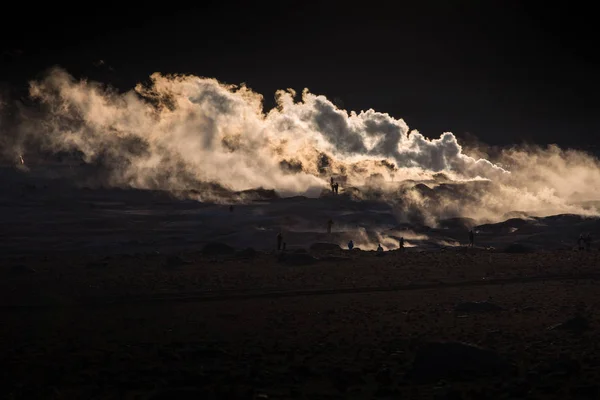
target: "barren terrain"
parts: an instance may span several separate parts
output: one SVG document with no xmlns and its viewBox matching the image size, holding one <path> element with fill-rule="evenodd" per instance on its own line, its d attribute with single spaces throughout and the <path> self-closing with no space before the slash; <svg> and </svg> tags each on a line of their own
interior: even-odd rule
<svg viewBox="0 0 600 400">
<path fill-rule="evenodd" d="M 150 193 L 48 187 L 38 184 L 4 190 L 1 199 L 0 309 L 1 315 L 0 341 L 3 370 L 0 396 L 11 399 L 39 398 L 50 399 L 331 399 L 418 398 L 430 399 L 599 398 L 600 383 L 598 295 L 599 257 L 596 240 L 590 251 L 576 251 L 574 234 L 583 227 L 595 235 L 596 220 L 563 215 L 539 220 L 519 219 L 478 227 L 475 248 L 465 248 L 466 225 L 433 228 L 400 226 L 385 205 L 335 199 L 285 199 L 236 205 L 232 213 L 226 205 L 208 205 Z M 383 236 L 390 250 L 399 231 L 406 236 L 409 248 L 384 252 L 364 251 Z M 319 222 L 335 211 L 336 220 L 348 219 L 328 236 Z M 336 246 L 357 235 L 362 228 L 363 250 L 344 250 Z M 281 225 L 289 246 L 283 254 L 275 250 L 275 235 Z"/>
</svg>

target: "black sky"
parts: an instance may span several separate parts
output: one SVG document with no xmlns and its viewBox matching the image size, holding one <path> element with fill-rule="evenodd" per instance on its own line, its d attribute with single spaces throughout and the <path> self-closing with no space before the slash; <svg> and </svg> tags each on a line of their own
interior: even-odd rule
<svg viewBox="0 0 600 400">
<path fill-rule="evenodd" d="M 579 8 L 572 4 L 547 5 L 540 2 L 510 1 L 441 1 L 388 2 L 366 1 L 354 6 L 351 2 L 329 1 L 323 3 L 291 0 L 274 4 L 222 1 L 212 5 L 206 2 L 178 6 L 174 3 L 147 3 L 142 7 L 90 3 L 70 7 L 51 4 L 32 7 L 25 3 L 14 7 L 1 29 L 2 47 L 0 82 L 21 88 L 51 65 L 60 65 L 76 76 L 100 80 L 126 90 L 156 71 L 167 73 L 187 73 L 215 78 L 228 83 L 244 83 L 265 96 L 267 105 L 272 107 L 274 90 L 291 87 L 299 91 L 307 87 L 314 93 L 341 100 L 347 110 L 375 109 L 405 120 L 409 126 L 432 138 L 448 130 L 462 137 L 467 132 L 490 144 L 503 145 L 525 141 L 583 147 L 594 144 L 600 123 L 596 117 L 600 85 L 593 7 Z"/>
</svg>

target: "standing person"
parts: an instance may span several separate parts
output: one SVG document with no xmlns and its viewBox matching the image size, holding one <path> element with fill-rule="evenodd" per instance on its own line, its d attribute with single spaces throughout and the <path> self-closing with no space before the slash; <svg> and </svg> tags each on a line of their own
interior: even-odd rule
<svg viewBox="0 0 600 400">
<path fill-rule="evenodd" d="M 352 250 L 354 246 L 354 244 L 352 240 L 351 239 L 348 243 L 348 246 L 349 250 Z"/>
<path fill-rule="evenodd" d="M 469 232 L 469 247 L 473 247 L 474 245 L 474 233 L 472 229 Z"/>
<path fill-rule="evenodd" d="M 400 250 L 403 250 L 404 248 L 404 239 L 402 236 L 400 239 Z"/>
<path fill-rule="evenodd" d="M 334 184 L 335 194 L 339 194 L 339 185 L 337 182 Z"/>
<path fill-rule="evenodd" d="M 277 249 L 278 251 L 281 250 L 283 237 L 282 236 L 281 232 L 280 231 L 277 235 Z"/>
<path fill-rule="evenodd" d="M 333 223 L 332 219 L 329 219 L 327 223 L 327 233 L 330 234 L 331 232 L 331 230 Z"/>
<path fill-rule="evenodd" d="M 383 252 L 384 250 L 381 245 L 382 244 L 378 244 L 377 251 L 378 252 Z"/>
<path fill-rule="evenodd" d="M 591 235 L 590 233 L 587 233 L 585 238 L 585 242 L 586 250 L 589 251 L 591 250 L 591 244 L 592 240 Z"/>
<path fill-rule="evenodd" d="M 578 240 L 577 239 L 578 246 L 578 250 L 580 250 L 580 251 L 584 249 L 584 235 L 582 234 L 580 234 Z"/>
<path fill-rule="evenodd" d="M 335 191 L 334 185 L 334 181 L 333 177 L 330 177 L 330 185 L 332 193 Z"/>
</svg>

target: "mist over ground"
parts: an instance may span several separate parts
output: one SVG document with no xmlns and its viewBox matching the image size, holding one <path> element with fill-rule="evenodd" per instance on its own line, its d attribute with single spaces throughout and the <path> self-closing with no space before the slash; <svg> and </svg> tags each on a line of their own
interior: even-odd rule
<svg viewBox="0 0 600 400">
<path fill-rule="evenodd" d="M 214 79 L 185 75 L 153 74 L 148 82 L 122 93 L 103 83 L 76 79 L 63 69 L 54 67 L 39 80 L 30 82 L 28 106 L 1 95 L 0 152 L 3 160 L 24 173 L 34 165 L 55 166 L 55 174 L 86 187 L 149 189 L 169 192 L 179 197 L 220 204 L 245 203 L 266 195 L 279 198 L 302 196 L 314 199 L 328 194 L 330 177 L 340 183 L 340 195 L 351 200 L 377 200 L 389 205 L 396 221 L 437 226 L 442 219 L 468 217 L 480 224 L 505 220 L 510 213 L 540 217 L 565 213 L 592 216 L 598 215 L 600 180 L 600 165 L 597 158 L 583 151 L 537 146 L 507 148 L 492 157 L 487 155 L 484 148 L 470 148 L 468 155 L 452 132 L 442 132 L 438 138 L 428 138 L 387 113 L 370 110 L 357 112 L 340 109 L 332 101 L 305 89 L 301 94 L 289 89 L 276 92 L 277 108 L 263 110 L 263 97 L 246 86 L 225 84 Z"/>
</svg>

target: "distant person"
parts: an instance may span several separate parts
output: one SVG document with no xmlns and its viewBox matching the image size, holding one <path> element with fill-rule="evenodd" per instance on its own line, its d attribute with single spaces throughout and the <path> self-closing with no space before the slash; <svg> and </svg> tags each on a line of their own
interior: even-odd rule
<svg viewBox="0 0 600 400">
<path fill-rule="evenodd" d="M 377 252 L 383 252 L 384 250 L 381 245 L 382 244 L 378 244 Z"/>
<path fill-rule="evenodd" d="M 585 237 L 585 246 L 587 251 L 590 251 L 591 249 L 591 241 L 592 243 L 591 234 L 589 233 L 587 233 Z"/>
<path fill-rule="evenodd" d="M 339 192 L 339 183 L 336 182 L 334 185 L 335 193 L 336 194 L 340 193 Z"/>
<path fill-rule="evenodd" d="M 281 250 L 283 237 L 282 236 L 281 232 L 280 231 L 277 235 L 277 249 L 278 251 Z"/>
<path fill-rule="evenodd" d="M 577 242 L 578 246 L 578 250 L 582 251 L 583 249 L 584 251 L 584 245 L 585 241 L 584 236 L 583 234 L 580 234 L 578 239 Z"/>
<path fill-rule="evenodd" d="M 474 245 L 474 234 L 473 230 L 470 230 L 469 233 L 469 247 L 473 247 Z"/>
<path fill-rule="evenodd" d="M 330 185 L 332 193 L 334 193 L 335 192 L 334 181 L 333 177 L 331 177 L 330 180 Z"/>
<path fill-rule="evenodd" d="M 351 250 L 353 249 L 354 245 L 353 241 L 351 239 L 348 243 L 348 249 Z"/>
<path fill-rule="evenodd" d="M 403 250 L 404 248 L 404 239 L 402 236 L 400 239 L 399 245 L 400 243 L 400 250 Z"/>
<path fill-rule="evenodd" d="M 333 223 L 332 219 L 329 219 L 327 223 L 327 233 L 330 234 L 331 232 L 331 230 Z"/>
</svg>

